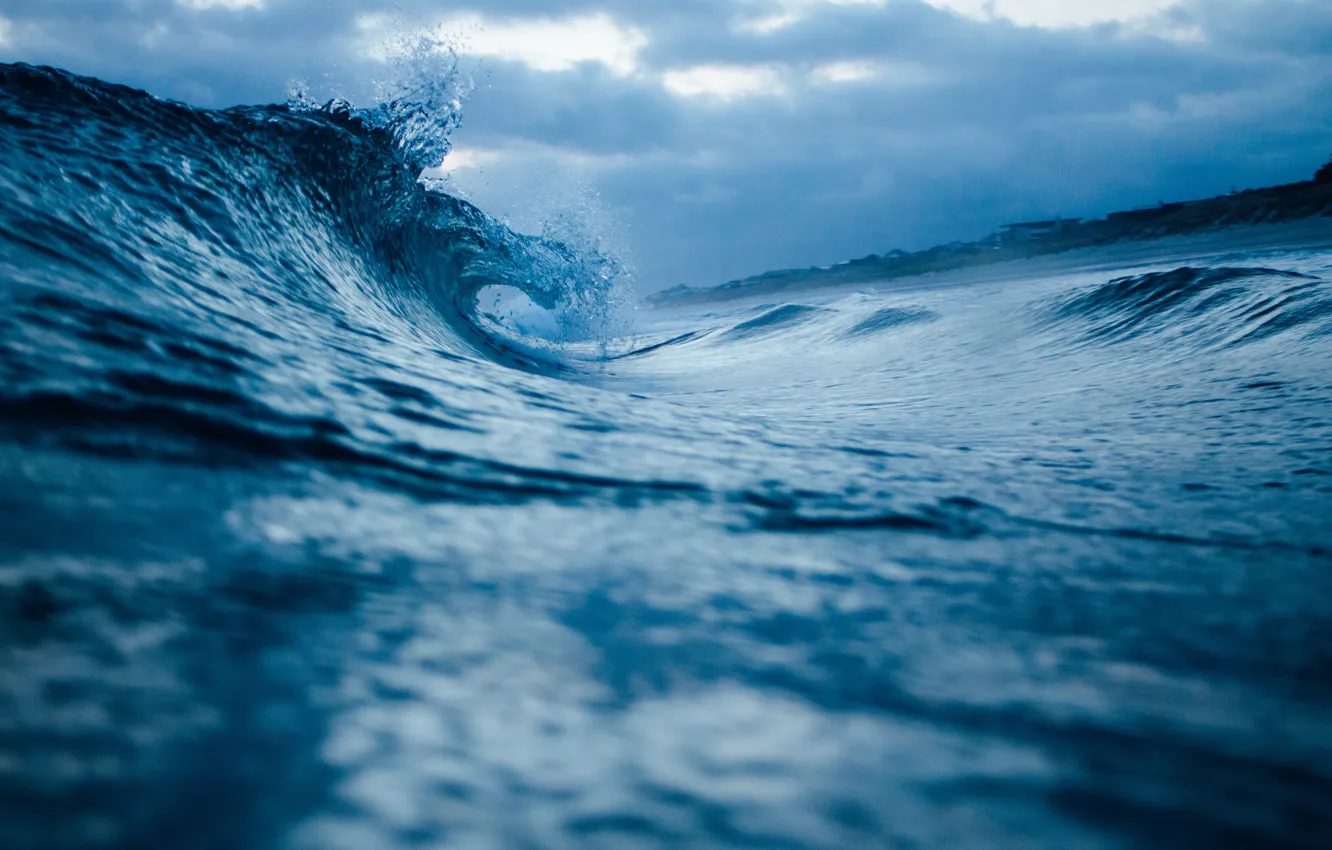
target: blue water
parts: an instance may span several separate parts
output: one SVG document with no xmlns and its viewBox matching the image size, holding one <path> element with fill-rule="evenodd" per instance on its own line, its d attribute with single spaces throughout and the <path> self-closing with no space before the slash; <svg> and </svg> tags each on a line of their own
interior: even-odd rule
<svg viewBox="0 0 1332 850">
<path fill-rule="evenodd" d="M 1292 248 L 955 280 L 622 316 L 618 264 L 589 245 L 518 236 L 417 175 L 444 152 L 440 127 L 403 108 L 273 107 L 205 112 L 61 72 L 3 65 L 0 89 L 0 844 L 7 848 L 655 848 L 1328 847 L 1332 813 L 1332 252 Z M 499 310 L 490 297 L 519 290 L 536 306 Z"/>
</svg>

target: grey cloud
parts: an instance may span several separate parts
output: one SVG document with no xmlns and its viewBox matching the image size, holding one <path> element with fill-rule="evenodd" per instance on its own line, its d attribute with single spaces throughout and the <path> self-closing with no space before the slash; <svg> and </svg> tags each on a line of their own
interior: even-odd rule
<svg viewBox="0 0 1332 850">
<path fill-rule="evenodd" d="M 550 173 L 552 150 L 590 156 L 591 161 L 568 166 L 629 223 L 647 285 L 713 281 L 777 266 L 825 263 L 869 252 L 979 236 L 1001 220 L 1026 216 L 1099 214 L 1114 208 L 1305 177 L 1332 152 L 1332 6 L 1324 0 L 1190 0 L 1170 12 L 1176 26 L 1198 28 L 1200 41 L 1172 41 L 1120 25 L 1053 31 L 967 19 L 914 0 L 895 0 L 884 6 L 811 6 L 801 22 L 768 35 L 735 30 L 731 21 L 760 7 L 752 3 L 693 0 L 678 3 L 501 0 L 410 4 L 397 13 L 401 21 L 427 23 L 470 8 L 498 20 L 604 11 L 651 37 L 640 58 L 648 73 L 620 77 L 594 62 L 554 73 L 491 58 L 475 65 L 477 82 L 458 141 L 461 146 L 508 151 L 510 157 L 460 179 L 484 207 L 513 213 Z M 191 10 L 169 0 L 5 0 L 0 14 L 14 22 L 14 41 L 2 58 L 51 63 L 210 106 L 281 99 L 288 79 L 305 76 L 328 89 L 364 97 L 384 69 L 351 54 L 356 16 L 385 7 L 365 0 L 273 0 L 261 10 Z M 768 64 L 785 69 L 786 95 L 719 102 L 675 97 L 663 89 L 655 71 L 706 64 Z M 922 72 L 908 79 L 815 85 L 808 72 L 823 63 L 867 59 L 907 65 Z M 145 43 L 144 35 L 163 25 L 167 34 Z"/>
<path fill-rule="evenodd" d="M 500 140 L 519 139 L 550 145 L 566 145 L 591 154 L 638 153 L 681 144 L 677 134 L 688 115 L 686 107 L 657 85 L 616 77 L 592 62 L 566 72 L 550 73 L 531 70 L 520 64 L 486 60 L 475 73 L 476 87 L 466 107 L 468 138 Z"/>
</svg>

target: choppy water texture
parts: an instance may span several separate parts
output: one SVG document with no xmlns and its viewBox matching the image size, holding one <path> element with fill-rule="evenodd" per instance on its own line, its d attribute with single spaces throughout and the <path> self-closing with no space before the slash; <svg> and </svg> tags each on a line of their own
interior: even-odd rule
<svg viewBox="0 0 1332 850">
<path fill-rule="evenodd" d="M 399 848 L 1327 847 L 1332 810 L 1332 253 L 1284 250 L 1100 271 L 640 317 L 637 337 L 602 355 L 588 345 L 526 344 L 476 312 L 476 291 L 499 282 L 551 307 L 604 291 L 599 264 L 562 245 L 513 236 L 472 207 L 418 183 L 398 138 L 356 111 L 261 108 L 206 113 L 55 71 L 0 68 L 0 843 L 9 848 Z"/>
</svg>

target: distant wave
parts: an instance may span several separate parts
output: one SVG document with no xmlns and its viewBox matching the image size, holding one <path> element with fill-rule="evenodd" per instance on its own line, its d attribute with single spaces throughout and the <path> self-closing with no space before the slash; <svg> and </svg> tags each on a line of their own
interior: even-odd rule
<svg viewBox="0 0 1332 850">
<path fill-rule="evenodd" d="M 727 338 L 740 339 L 757 336 L 803 323 L 820 313 L 829 312 L 824 308 L 805 305 L 789 304 L 773 308 L 752 319 L 739 323 L 726 333 Z"/>
<path fill-rule="evenodd" d="M 930 310 L 916 307 L 892 307 L 881 309 L 859 322 L 848 331 L 848 336 L 855 337 L 865 336 L 907 325 L 931 322 L 939 318 L 938 314 Z"/>
<path fill-rule="evenodd" d="M 1183 268 L 1114 279 L 1091 290 L 1064 299 L 1053 308 L 1052 315 L 1056 321 L 1087 324 L 1086 338 L 1098 342 L 1117 343 L 1152 334 L 1173 333 L 1207 343 L 1244 344 L 1301 328 L 1317 336 L 1332 330 L 1332 294 L 1320 279 L 1299 273 L 1269 268 Z"/>
</svg>

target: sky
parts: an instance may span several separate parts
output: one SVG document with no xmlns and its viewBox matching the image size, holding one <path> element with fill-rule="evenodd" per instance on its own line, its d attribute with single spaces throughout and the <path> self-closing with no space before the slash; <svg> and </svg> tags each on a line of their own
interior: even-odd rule
<svg viewBox="0 0 1332 850">
<path fill-rule="evenodd" d="M 562 0 L 465 0 L 383 3 L 372 0 L 0 0 L 0 60 L 50 64 L 208 107 L 283 101 L 293 80 L 364 103 L 392 73 L 403 33 L 428 33 L 453 45 L 474 85 L 440 177 L 488 212 L 531 232 L 553 217 L 575 216 L 634 267 L 643 290 L 679 284 L 709 285 L 771 269 L 823 265 L 863 255 L 977 238 L 1008 222 L 1056 217 L 1094 217 L 1113 210 L 1304 179 L 1332 156 L 1332 0 Z"/>
</svg>

